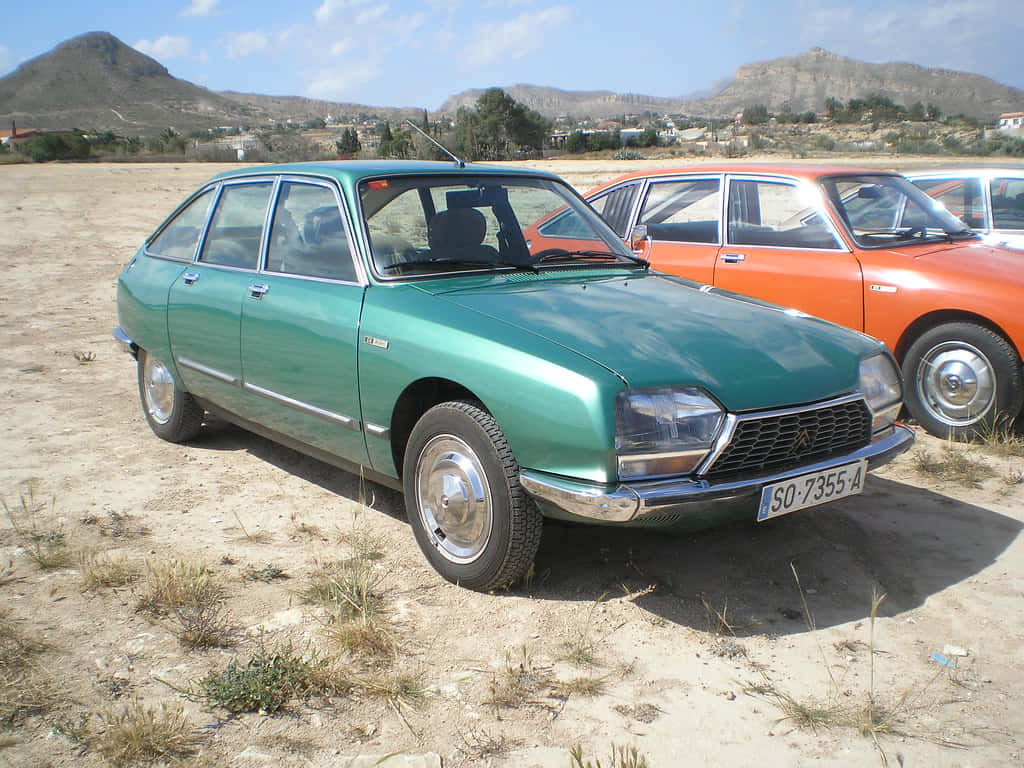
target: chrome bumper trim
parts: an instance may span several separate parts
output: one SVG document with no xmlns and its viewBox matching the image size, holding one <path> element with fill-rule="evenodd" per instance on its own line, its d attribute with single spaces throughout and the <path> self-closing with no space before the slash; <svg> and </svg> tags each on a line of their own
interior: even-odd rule
<svg viewBox="0 0 1024 768">
<path fill-rule="evenodd" d="M 115 327 L 112 331 L 112 335 L 126 353 L 130 354 L 133 358 L 137 359 L 138 351 L 138 345 L 119 327 Z"/>
<path fill-rule="evenodd" d="M 869 445 L 847 454 L 780 473 L 729 482 L 712 483 L 698 479 L 672 479 L 610 486 L 573 480 L 528 469 L 520 471 L 520 483 L 522 488 L 541 502 L 549 504 L 573 516 L 597 521 L 625 523 L 654 516 L 687 515 L 712 510 L 716 505 L 748 499 L 755 502 L 765 485 L 867 458 L 869 471 L 878 468 L 910 448 L 914 441 L 914 433 L 908 428 L 897 423 L 893 428 L 876 437 Z"/>
</svg>

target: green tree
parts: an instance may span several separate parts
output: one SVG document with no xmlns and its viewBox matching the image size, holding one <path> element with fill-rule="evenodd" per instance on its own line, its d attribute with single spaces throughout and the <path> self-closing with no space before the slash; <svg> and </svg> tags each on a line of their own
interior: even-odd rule
<svg viewBox="0 0 1024 768">
<path fill-rule="evenodd" d="M 352 128 L 345 128 L 342 133 L 339 139 L 335 144 L 337 151 L 339 155 L 353 156 L 360 152 L 362 147 L 356 131 Z"/>
<path fill-rule="evenodd" d="M 524 150 L 540 150 L 550 129 L 550 123 L 538 113 L 516 101 L 499 88 L 487 89 L 478 99 L 474 110 L 463 108 L 458 111 L 455 141 L 460 154 L 469 159 L 507 159 Z"/>
<path fill-rule="evenodd" d="M 742 123 L 749 125 L 760 125 L 768 122 L 769 116 L 767 106 L 763 104 L 757 104 L 744 108 L 742 115 Z"/>
</svg>

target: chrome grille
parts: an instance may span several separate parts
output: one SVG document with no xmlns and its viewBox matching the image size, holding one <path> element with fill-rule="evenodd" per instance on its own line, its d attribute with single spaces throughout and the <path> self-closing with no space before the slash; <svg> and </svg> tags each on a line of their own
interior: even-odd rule
<svg viewBox="0 0 1024 768">
<path fill-rule="evenodd" d="M 837 404 L 795 412 L 789 411 L 779 415 L 768 414 L 749 418 L 740 418 L 731 441 L 706 474 L 707 479 L 715 481 L 729 480 L 748 475 L 768 475 L 806 465 L 850 452 L 870 443 L 872 418 L 865 401 L 858 399 Z"/>
</svg>

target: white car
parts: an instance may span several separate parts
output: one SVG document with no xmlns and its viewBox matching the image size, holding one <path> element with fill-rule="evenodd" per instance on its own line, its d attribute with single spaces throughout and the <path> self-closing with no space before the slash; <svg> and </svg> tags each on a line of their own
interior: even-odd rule
<svg viewBox="0 0 1024 768">
<path fill-rule="evenodd" d="M 968 167 L 911 171 L 903 174 L 929 195 L 943 203 L 949 211 L 960 218 L 990 245 L 1003 245 L 1024 250 L 1024 166 L 1014 167 Z"/>
</svg>

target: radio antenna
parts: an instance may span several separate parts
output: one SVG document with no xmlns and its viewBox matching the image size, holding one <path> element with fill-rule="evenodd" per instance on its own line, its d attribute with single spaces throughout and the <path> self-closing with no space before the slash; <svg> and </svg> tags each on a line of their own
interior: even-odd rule
<svg viewBox="0 0 1024 768">
<path fill-rule="evenodd" d="M 465 162 L 458 157 L 443 145 L 428 134 L 410 119 L 405 121 L 414 129 L 424 136 L 429 141 L 450 157 L 458 168 L 465 168 Z"/>
</svg>

